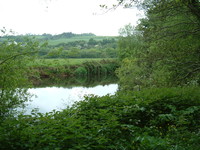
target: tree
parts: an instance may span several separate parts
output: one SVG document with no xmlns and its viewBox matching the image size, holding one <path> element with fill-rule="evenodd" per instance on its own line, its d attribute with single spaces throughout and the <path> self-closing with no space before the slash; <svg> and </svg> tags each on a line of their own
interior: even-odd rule
<svg viewBox="0 0 200 150">
<path fill-rule="evenodd" d="M 135 58 L 140 56 L 138 56 L 140 52 L 141 51 L 142 51 L 143 40 L 142 42 L 141 37 L 141 33 L 139 31 L 135 30 L 135 27 L 130 24 L 126 25 L 125 25 L 123 29 L 122 27 L 119 31 L 120 37 L 119 35 L 118 46 L 118 56 L 122 61 L 124 58 L 133 57 Z"/>
<path fill-rule="evenodd" d="M 142 39 L 144 44 L 142 52 L 140 49 L 140 55 L 138 56 L 133 53 L 129 52 L 135 48 L 130 48 L 126 54 L 128 54 L 130 60 L 130 57 L 135 58 L 130 61 L 126 61 L 119 72 L 119 76 L 125 80 L 121 83 L 129 83 L 123 76 L 125 76 L 124 72 L 130 76 L 132 75 L 132 81 L 139 79 L 140 82 L 134 82 L 133 87 L 137 85 L 144 86 L 168 86 L 185 85 L 189 85 L 193 84 L 198 85 L 200 84 L 200 29 L 198 16 L 196 13 L 199 11 L 193 12 L 189 6 L 191 6 L 190 2 L 186 3 L 182 1 L 175 2 L 177 1 L 164 0 L 160 1 L 154 0 L 146 0 L 142 4 L 146 11 L 146 17 L 140 20 L 140 24 L 135 28 L 142 33 Z M 198 6 L 197 3 L 200 3 L 196 1 L 195 6 Z M 194 7 L 193 1 L 191 1 Z"/>
<path fill-rule="evenodd" d="M 27 88 L 29 84 L 27 75 L 28 71 L 27 62 L 31 60 L 32 59 L 34 54 L 38 51 L 39 47 L 38 43 L 33 41 L 34 40 L 26 39 L 26 42 L 21 43 L 17 43 L 14 41 L 5 41 L 0 44 L 0 122 L 2 121 L 12 113 L 14 109 L 24 104 L 22 103 L 26 101 L 27 101 L 30 95 L 27 92 Z"/>
<path fill-rule="evenodd" d="M 93 46 L 97 44 L 98 42 L 92 38 L 90 38 L 88 42 L 89 47 L 90 46 Z"/>
<path fill-rule="evenodd" d="M 120 36 L 118 42 L 118 57 L 121 62 L 121 66 L 117 71 L 118 76 L 121 89 L 127 90 L 134 89 L 140 87 L 143 83 L 147 84 L 146 83 L 147 76 L 146 78 L 147 71 L 145 68 L 145 62 L 143 65 L 145 53 L 145 45 L 141 32 L 136 30 L 130 23 L 123 28 L 120 29 Z"/>
<path fill-rule="evenodd" d="M 187 84 L 190 82 L 199 82 L 200 62 L 199 58 L 200 50 L 200 34 L 198 18 L 191 12 L 189 7 L 185 7 L 188 5 L 182 5 L 173 1 L 168 1 L 166 0 L 159 3 L 155 3 L 153 8 L 148 9 L 147 15 L 147 19 L 149 19 L 145 21 L 149 24 L 144 23 L 143 29 L 145 41 L 149 43 L 149 56 L 148 54 L 149 59 L 153 60 L 152 64 L 157 64 L 157 66 L 160 70 L 164 68 L 164 72 L 166 72 L 166 68 L 170 73 L 169 82 L 177 84 Z M 155 57 L 157 59 L 151 59 Z M 158 67 L 158 63 L 161 67 Z M 141 25 L 143 24 L 141 21 Z"/>
<path fill-rule="evenodd" d="M 185 5 L 190 11 L 190 13 L 192 13 L 195 17 L 196 15 L 197 20 L 200 21 L 200 1 L 198 0 L 175 0 L 181 4 Z"/>
</svg>

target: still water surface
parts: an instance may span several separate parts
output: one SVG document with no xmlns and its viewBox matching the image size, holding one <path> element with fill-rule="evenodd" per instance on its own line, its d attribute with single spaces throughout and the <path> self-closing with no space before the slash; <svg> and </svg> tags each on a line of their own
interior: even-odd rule
<svg viewBox="0 0 200 150">
<path fill-rule="evenodd" d="M 79 101 L 84 99 L 84 96 L 92 94 L 100 96 L 103 96 L 108 94 L 113 95 L 117 91 L 118 87 L 118 85 L 116 84 L 110 84 L 106 85 L 98 85 L 94 87 L 85 87 L 81 86 L 69 87 L 52 87 L 34 88 L 28 89 L 29 93 L 36 95 L 32 97 L 32 101 L 25 103 L 29 105 L 24 109 L 26 110 L 26 114 L 30 114 L 32 109 L 37 108 L 39 108 L 38 109 L 40 113 L 44 113 L 49 112 L 53 110 L 61 110 L 65 108 L 67 107 L 65 106 L 71 106 L 75 101 Z"/>
</svg>

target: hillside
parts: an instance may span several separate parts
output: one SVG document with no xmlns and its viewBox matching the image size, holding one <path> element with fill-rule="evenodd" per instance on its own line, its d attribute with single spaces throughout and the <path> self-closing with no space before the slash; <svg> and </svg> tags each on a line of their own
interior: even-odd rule
<svg viewBox="0 0 200 150">
<path fill-rule="evenodd" d="M 95 34 L 91 33 L 87 33 L 77 34 L 70 32 L 63 32 L 65 33 L 57 34 L 58 35 L 47 34 L 45 33 L 41 35 L 30 34 L 24 35 L 12 35 L 0 36 L 0 41 L 3 41 L 7 39 L 14 40 L 17 42 L 21 42 L 25 40 L 24 39 L 28 37 L 30 38 L 34 38 L 40 41 L 48 41 L 50 45 L 55 45 L 61 43 L 65 43 L 83 40 L 84 41 L 89 41 L 91 38 L 97 41 L 103 40 L 106 39 L 115 39 L 118 37 L 114 36 L 96 36 Z"/>
<path fill-rule="evenodd" d="M 21 42 L 25 42 L 28 38 L 32 38 L 41 43 L 41 44 L 46 42 L 49 44 L 45 47 L 40 49 L 38 56 L 41 58 L 115 58 L 117 55 L 117 37 L 113 36 L 96 36 L 95 34 L 89 33 L 77 34 L 70 32 L 60 34 L 56 35 L 47 34 L 37 35 L 22 35 L 12 36 L 14 35 L 0 37 L 0 41 L 4 41 L 8 39 L 12 41 L 14 41 L 18 43 Z"/>
</svg>

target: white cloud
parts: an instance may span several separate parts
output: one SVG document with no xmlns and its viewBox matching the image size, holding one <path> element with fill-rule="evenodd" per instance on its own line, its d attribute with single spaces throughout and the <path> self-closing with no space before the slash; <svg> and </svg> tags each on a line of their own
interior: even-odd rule
<svg viewBox="0 0 200 150">
<path fill-rule="evenodd" d="M 99 5 L 104 3 L 105 0 L 43 0 L 0 0 L 0 22 L 1 20 L 0 28 L 5 27 L 8 29 L 12 29 L 20 34 L 31 33 L 39 34 L 46 33 L 56 34 L 64 32 L 68 32 L 81 33 L 91 32 L 100 35 L 118 35 L 118 29 L 129 23 L 135 24 L 138 18 L 137 13 L 140 12 L 135 9 L 124 9 L 120 8 L 114 11 L 106 12 L 108 13 L 103 14 Z"/>
</svg>

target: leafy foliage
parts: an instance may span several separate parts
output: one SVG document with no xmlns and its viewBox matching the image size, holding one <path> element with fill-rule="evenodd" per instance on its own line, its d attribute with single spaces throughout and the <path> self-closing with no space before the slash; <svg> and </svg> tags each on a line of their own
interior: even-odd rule
<svg viewBox="0 0 200 150">
<path fill-rule="evenodd" d="M 67 108 L 61 112 L 53 112 L 46 114 L 42 114 L 33 112 L 31 116 L 20 115 L 14 118 L 7 118 L 2 124 L 0 128 L 1 133 L 0 138 L 1 148 L 6 149 L 89 149 L 139 149 L 162 149 L 171 150 L 176 149 L 198 150 L 199 146 L 199 123 L 200 103 L 199 88 L 164 88 L 160 89 L 155 89 L 145 90 L 141 92 L 129 93 L 119 93 L 113 96 L 108 95 L 103 97 L 92 96 L 86 97 L 84 101 L 77 102 L 73 107 Z"/>
<path fill-rule="evenodd" d="M 34 82 L 40 82 L 40 80 L 48 79 L 63 80 L 70 80 L 76 77 L 79 78 L 81 77 L 91 79 L 93 76 L 94 80 L 96 78 L 106 78 L 110 76 L 112 77 L 116 77 L 115 75 L 115 71 L 119 66 L 119 62 L 115 59 L 36 59 L 35 61 L 27 64 L 29 69 L 31 68 L 31 71 L 28 76 Z"/>
<path fill-rule="evenodd" d="M 113 38 L 103 38 L 100 40 L 96 40 L 92 38 L 88 39 L 88 41 L 82 40 L 67 42 L 63 41 L 62 43 L 61 38 L 59 43 L 57 44 L 51 44 L 51 41 L 49 41 L 49 45 L 48 50 L 45 49 L 41 50 L 40 54 L 42 54 L 40 56 L 47 58 L 116 58 L 117 56 L 117 51 L 116 46 L 117 48 L 117 43 L 115 39 Z M 62 49 L 62 51 L 58 56 L 57 54 L 57 49 Z M 48 55 L 49 52 L 53 52 L 57 55 Z"/>
<path fill-rule="evenodd" d="M 26 65 L 28 61 L 30 61 L 31 57 L 33 58 L 34 53 L 37 52 L 38 48 L 38 43 L 28 39 L 23 43 L 17 43 L 13 41 L 5 41 L 0 44 L 0 123 L 4 118 L 8 116 L 12 113 L 14 108 L 18 107 L 19 105 L 23 104 L 24 101 L 28 100 L 29 95 L 26 93 L 26 89 L 28 86 L 28 77 L 27 75 L 28 71 Z"/>
<path fill-rule="evenodd" d="M 121 35 L 121 42 L 119 39 L 120 50 L 120 54 L 119 56 L 123 63 L 121 69 L 118 70 L 118 73 L 122 87 L 122 89 L 124 85 L 124 89 L 133 89 L 138 86 L 145 87 L 150 87 L 155 86 L 159 87 L 164 86 L 191 85 L 199 85 L 200 74 L 199 69 L 200 60 L 199 53 L 200 41 L 199 20 L 186 3 L 182 5 L 174 1 L 162 0 L 164 1 L 147 1 L 142 4 L 146 11 L 146 18 L 141 19 L 139 25 L 135 28 L 130 28 L 125 27 L 124 30 L 132 30 L 127 32 L 133 35 L 127 34 L 125 36 Z M 128 83 L 132 83 L 131 85 L 126 84 Z"/>
</svg>

